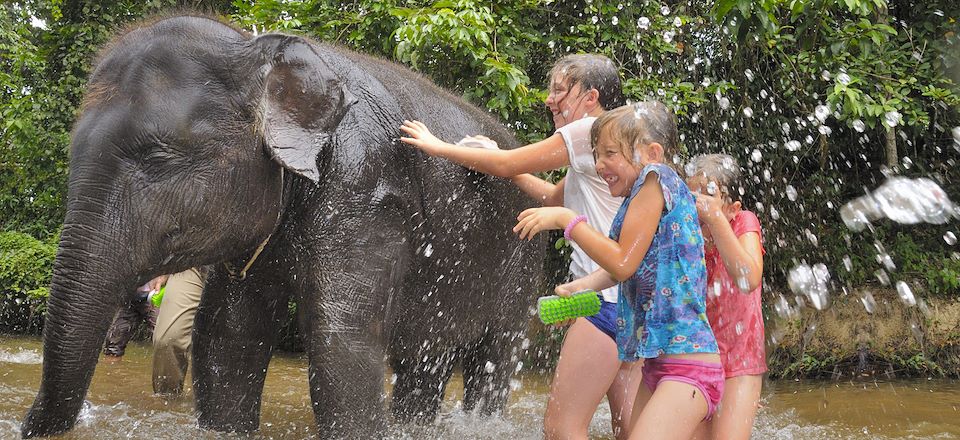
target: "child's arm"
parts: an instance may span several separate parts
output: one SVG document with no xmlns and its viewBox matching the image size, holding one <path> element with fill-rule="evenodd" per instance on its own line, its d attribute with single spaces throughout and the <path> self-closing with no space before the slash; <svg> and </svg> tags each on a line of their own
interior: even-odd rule
<svg viewBox="0 0 960 440">
<path fill-rule="evenodd" d="M 625 281 L 635 273 L 651 244 L 665 204 L 661 188 L 655 173 L 649 173 L 641 188 L 628 207 L 619 241 L 614 241 L 583 222 L 578 223 L 572 230 L 570 236 L 592 259 L 619 281 Z M 531 238 L 540 231 L 551 229 L 563 229 L 578 215 L 569 209 L 552 207 L 526 209 L 518 217 L 519 223 L 512 229 L 522 238 Z"/>
<path fill-rule="evenodd" d="M 555 292 L 558 296 L 567 297 L 579 292 L 587 290 L 593 290 L 598 292 L 618 284 L 618 281 L 611 276 L 608 272 L 601 268 L 585 276 L 555 287 Z"/>
<path fill-rule="evenodd" d="M 762 247 L 759 234 L 755 232 L 749 232 L 738 237 L 733 230 L 729 221 L 722 211 L 723 204 L 720 198 L 705 194 L 696 194 L 697 204 L 700 217 L 709 230 L 713 238 L 714 245 L 717 249 L 723 261 L 730 278 L 734 280 L 742 293 L 750 293 L 760 285 L 762 278 L 763 259 L 762 252 Z M 746 291 L 741 285 L 740 278 L 745 278 L 747 282 Z"/>
<path fill-rule="evenodd" d="M 552 170 L 569 164 L 569 159 L 562 135 L 557 133 L 546 139 L 523 147 L 511 150 L 494 150 L 459 146 L 444 142 L 435 137 L 424 124 L 418 121 L 405 121 L 399 129 L 411 137 L 401 137 L 400 141 L 412 145 L 433 156 L 442 157 L 474 170 L 500 177 L 511 177 L 521 174 Z"/>
<path fill-rule="evenodd" d="M 540 202 L 544 206 L 562 206 L 564 201 L 563 197 L 565 182 L 565 178 L 561 179 L 557 184 L 553 184 L 530 174 L 521 174 L 511 178 L 511 181 L 529 196 Z"/>
</svg>

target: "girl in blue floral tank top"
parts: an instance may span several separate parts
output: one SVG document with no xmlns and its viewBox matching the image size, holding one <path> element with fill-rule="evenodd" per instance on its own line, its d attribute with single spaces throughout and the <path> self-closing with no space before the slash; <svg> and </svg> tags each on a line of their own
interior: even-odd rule
<svg viewBox="0 0 960 440">
<path fill-rule="evenodd" d="M 701 420 L 710 418 L 722 396 L 724 378 L 716 341 L 705 314 L 706 274 L 703 243 L 694 199 L 683 180 L 664 161 L 672 159 L 677 137 L 676 121 L 669 109 L 659 102 L 642 102 L 615 109 L 597 119 L 591 131 L 597 171 L 607 184 L 612 195 L 626 197 L 607 236 L 586 224 L 584 217 L 565 208 L 533 208 L 521 213 L 515 230 L 521 238 L 528 238 L 545 229 L 564 229 L 566 238 L 574 241 L 603 269 L 559 287 L 556 292 L 563 294 L 589 289 L 597 290 L 619 283 L 617 344 L 620 358 L 625 361 L 643 360 L 643 380 L 634 405 L 634 424 L 630 430 L 630 438 L 688 438 Z"/>
</svg>

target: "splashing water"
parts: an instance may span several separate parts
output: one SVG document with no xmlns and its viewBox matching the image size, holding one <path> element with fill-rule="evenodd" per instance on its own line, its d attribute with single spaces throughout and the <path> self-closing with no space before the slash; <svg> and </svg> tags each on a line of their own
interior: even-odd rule
<svg viewBox="0 0 960 440">
<path fill-rule="evenodd" d="M 851 79 L 847 73 L 843 72 L 841 72 L 837 77 L 837 82 L 841 84 L 842 85 L 846 85 L 850 84 L 851 80 Z"/>
<path fill-rule="evenodd" d="M 804 295 L 811 302 L 812 306 L 818 310 L 824 310 L 827 306 L 829 301 L 828 296 L 828 285 L 830 278 L 829 270 L 824 264 L 818 263 L 812 267 L 806 264 L 801 264 L 791 269 L 788 274 L 788 285 L 793 292 L 799 295 Z"/>
<path fill-rule="evenodd" d="M 907 283 L 903 281 L 898 281 L 896 284 L 896 288 L 899 296 L 902 302 L 906 305 L 911 307 L 916 305 L 916 300 L 911 289 Z"/>
<path fill-rule="evenodd" d="M 815 116 L 822 124 L 826 120 L 830 113 L 829 107 L 821 104 L 815 108 Z"/>
<path fill-rule="evenodd" d="M 842 219 L 849 229 L 859 233 L 872 222 L 884 216 L 900 224 L 915 224 L 920 223 L 943 224 L 950 220 L 955 214 L 955 207 L 946 194 L 934 181 L 926 178 L 909 179 L 898 175 L 890 178 L 872 194 L 868 193 L 849 202 L 841 208 L 840 213 Z"/>
<path fill-rule="evenodd" d="M 651 20 L 647 17 L 644 16 L 637 19 L 637 27 L 641 30 L 645 30 L 649 28 L 651 23 Z"/>
<path fill-rule="evenodd" d="M 894 110 L 894 111 L 887 112 L 884 116 L 884 124 L 889 127 L 896 127 L 899 123 L 902 117 L 900 113 Z"/>
<path fill-rule="evenodd" d="M 38 351 L 30 350 L 22 350 L 22 349 L 15 352 L 11 352 L 4 350 L 0 350 L 0 363 L 27 364 L 27 365 L 42 364 L 42 357 Z"/>
<path fill-rule="evenodd" d="M 866 125 L 862 120 L 858 119 L 853 121 L 852 125 L 855 130 L 860 133 L 864 132 Z"/>
<path fill-rule="evenodd" d="M 868 313 L 873 314 L 876 308 L 876 302 L 871 292 L 867 291 L 864 291 L 860 299 L 861 302 Z"/>
</svg>

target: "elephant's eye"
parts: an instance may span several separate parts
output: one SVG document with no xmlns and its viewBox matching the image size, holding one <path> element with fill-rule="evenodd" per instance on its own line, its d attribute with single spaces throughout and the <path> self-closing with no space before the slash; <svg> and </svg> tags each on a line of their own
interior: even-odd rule
<svg viewBox="0 0 960 440">
<path fill-rule="evenodd" d="M 142 162 L 146 164 L 162 164 L 175 160 L 180 156 L 178 151 L 175 147 L 168 143 L 160 140 L 154 140 L 142 148 L 143 154 L 141 157 Z"/>
</svg>

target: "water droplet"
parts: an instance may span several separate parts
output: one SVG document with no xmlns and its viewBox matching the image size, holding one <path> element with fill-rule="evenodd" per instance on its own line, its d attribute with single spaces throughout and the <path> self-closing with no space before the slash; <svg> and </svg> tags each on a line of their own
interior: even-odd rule
<svg viewBox="0 0 960 440">
<path fill-rule="evenodd" d="M 843 264 L 846 270 L 849 272 L 852 270 L 852 262 L 849 256 L 845 255 L 843 258 Z"/>
<path fill-rule="evenodd" d="M 744 107 L 743 112 L 744 116 L 748 118 L 752 118 L 753 114 L 753 110 L 749 107 Z"/>
<path fill-rule="evenodd" d="M 676 27 L 681 27 L 682 25 L 682 21 L 680 17 L 675 17 L 673 22 L 673 26 Z"/>
<path fill-rule="evenodd" d="M 670 43 L 673 39 L 675 35 L 675 31 L 669 30 L 670 31 L 665 31 L 663 34 L 663 38 L 665 42 Z"/>
<path fill-rule="evenodd" d="M 917 307 L 926 318 L 930 318 L 931 316 L 931 312 L 928 306 L 925 301 L 921 298 L 917 300 Z"/>
<path fill-rule="evenodd" d="M 735 325 L 735 331 L 737 335 L 742 335 L 743 331 L 743 325 L 741 321 L 738 321 Z"/>
<path fill-rule="evenodd" d="M 898 281 L 896 284 L 896 288 L 899 296 L 902 302 L 907 305 L 912 306 L 916 305 L 916 300 L 911 289 L 907 283 L 903 281 Z"/>
<path fill-rule="evenodd" d="M 790 201 L 796 201 L 797 196 L 797 192 L 795 188 L 791 185 L 787 185 L 785 189 L 785 193 Z"/>
<path fill-rule="evenodd" d="M 876 302 L 873 297 L 871 292 L 865 290 L 861 296 L 860 300 L 864 307 L 867 312 L 871 314 L 876 310 Z"/>
<path fill-rule="evenodd" d="M 744 74 L 748 81 L 753 81 L 754 77 L 754 74 L 751 69 L 746 69 L 744 72 Z"/>
<path fill-rule="evenodd" d="M 744 276 L 741 276 L 737 278 L 737 286 L 740 291 L 744 293 L 750 293 L 749 283 L 748 279 Z"/>
<path fill-rule="evenodd" d="M 896 270 L 896 266 L 893 261 L 889 254 L 884 253 L 879 255 L 878 254 L 878 258 L 887 270 L 892 272 L 892 271 Z"/>
<path fill-rule="evenodd" d="M 428 243 L 423 252 L 423 253 L 425 257 L 429 257 L 431 256 L 433 251 L 432 244 L 430 244 Z"/>
<path fill-rule="evenodd" d="M 667 6 L 665 5 L 660 8 L 660 10 L 661 14 L 665 16 L 670 14 L 670 8 Z"/>
<path fill-rule="evenodd" d="M 829 107 L 822 104 L 815 107 L 815 116 L 822 124 L 826 120 L 830 113 Z"/>
<path fill-rule="evenodd" d="M 487 373 L 492 373 L 496 370 L 496 366 L 493 362 L 487 361 L 484 368 Z"/>
<path fill-rule="evenodd" d="M 915 322 L 911 322 L 910 327 L 911 331 L 918 342 L 922 343 L 923 338 L 923 334 L 922 330 L 919 325 Z"/>
<path fill-rule="evenodd" d="M 954 245 L 957 241 L 957 239 L 954 233 L 950 231 L 949 231 L 944 234 L 943 238 L 945 242 L 949 245 Z"/>
<path fill-rule="evenodd" d="M 826 70 L 823 70 L 821 73 L 821 77 L 824 81 L 828 81 L 830 80 L 832 76 L 830 72 Z"/>
<path fill-rule="evenodd" d="M 649 28 L 651 22 L 649 18 L 644 16 L 637 19 L 637 27 L 641 30 L 645 30 Z"/>
<path fill-rule="evenodd" d="M 861 133 L 865 131 L 866 125 L 862 120 L 858 119 L 856 119 L 852 124 L 853 127 L 856 131 Z"/>
<path fill-rule="evenodd" d="M 784 144 L 785 148 L 789 151 L 796 151 L 800 149 L 802 144 L 798 141 L 794 140 L 790 140 Z"/>
<path fill-rule="evenodd" d="M 613 16 L 611 19 L 611 24 L 615 26 L 618 25 L 619 21 L 619 19 L 617 16 Z"/>
<path fill-rule="evenodd" d="M 878 269 L 874 274 L 875 276 L 882 285 L 886 286 L 890 284 L 890 280 L 888 274 L 882 269 Z"/>
<path fill-rule="evenodd" d="M 837 77 L 837 82 L 838 82 L 843 85 L 848 85 L 851 81 L 851 79 L 847 73 L 843 72 L 841 72 Z"/>
<path fill-rule="evenodd" d="M 592 16 L 591 20 L 593 24 L 597 24 L 599 20 L 599 18 L 595 15 L 593 16 Z"/>
<path fill-rule="evenodd" d="M 818 310 L 823 310 L 828 304 L 828 284 L 830 277 L 829 271 L 821 262 L 811 267 L 806 264 L 797 265 L 788 272 L 788 285 L 793 292 L 799 295 L 805 295 L 810 301 L 814 308 Z"/>
<path fill-rule="evenodd" d="M 754 149 L 751 154 L 751 158 L 753 161 L 758 163 L 762 161 L 762 154 L 758 149 Z"/>
<path fill-rule="evenodd" d="M 884 120 L 885 124 L 889 127 L 896 127 L 899 123 L 902 115 L 898 111 L 895 110 L 888 112 L 884 115 Z"/>
<path fill-rule="evenodd" d="M 790 319 L 798 316 L 799 312 L 792 308 L 789 303 L 781 293 L 776 300 L 774 305 L 776 313 L 782 318 L 786 319 Z"/>
<path fill-rule="evenodd" d="M 725 97 L 721 97 L 718 101 L 718 104 L 721 109 L 725 110 L 729 107 L 730 103 L 729 99 Z"/>
</svg>

